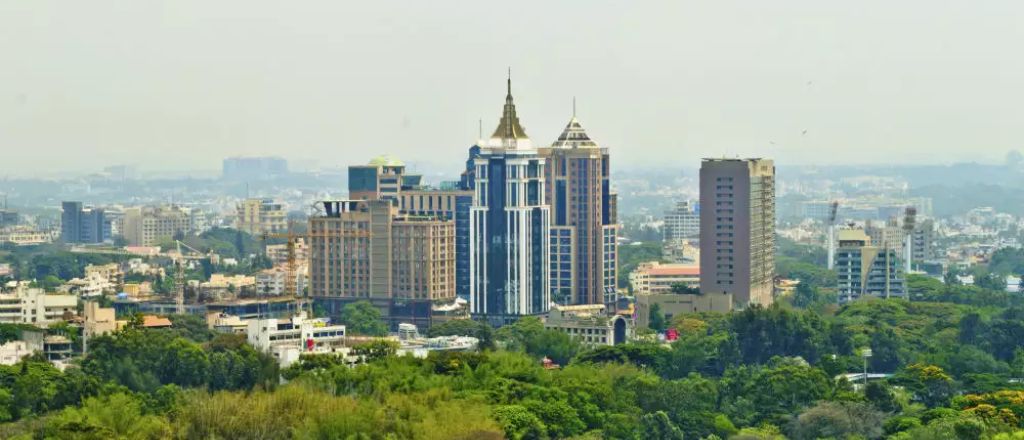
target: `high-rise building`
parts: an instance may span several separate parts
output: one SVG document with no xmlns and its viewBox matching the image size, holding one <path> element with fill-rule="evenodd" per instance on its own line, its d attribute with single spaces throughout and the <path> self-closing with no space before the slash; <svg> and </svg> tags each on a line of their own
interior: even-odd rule
<svg viewBox="0 0 1024 440">
<path fill-rule="evenodd" d="M 349 167 L 348 172 L 350 198 L 356 200 L 387 200 L 399 208 L 399 214 L 415 216 L 427 216 L 448 221 L 454 221 L 456 226 L 456 291 L 458 296 L 469 301 L 469 212 L 472 205 L 473 191 L 460 185 L 447 184 L 444 188 L 439 189 L 422 185 L 422 175 L 407 172 L 405 164 L 399 159 L 389 155 L 383 155 L 373 159 L 366 165 Z"/>
<path fill-rule="evenodd" d="M 925 219 L 917 224 L 914 229 L 911 236 L 912 260 L 915 265 L 929 261 L 936 258 L 935 243 L 935 228 L 934 221 L 930 219 Z"/>
<path fill-rule="evenodd" d="M 106 218 L 102 209 L 94 208 L 83 208 L 82 202 L 66 201 L 62 203 L 61 230 L 61 238 L 63 242 L 68 243 L 80 244 L 101 243 L 111 238 L 111 224 Z"/>
<path fill-rule="evenodd" d="M 602 148 L 590 137 L 574 115 L 561 134 L 551 147 L 538 149 L 538 154 L 544 158 L 546 201 L 550 206 L 550 294 L 561 304 L 615 304 L 617 275 L 616 256 L 617 241 L 616 196 L 610 189 L 610 157 L 607 148 Z"/>
<path fill-rule="evenodd" d="M 349 198 L 355 200 L 396 200 L 403 189 L 413 189 L 421 185 L 422 175 L 407 173 L 405 164 L 397 158 L 388 155 L 384 155 L 373 159 L 365 166 L 349 166 L 348 171 L 348 184 Z"/>
<path fill-rule="evenodd" d="M 470 304 L 473 315 L 494 325 L 502 325 L 527 315 L 539 315 L 547 312 L 550 300 L 549 279 L 550 226 L 549 207 L 545 197 L 545 159 L 539 155 L 520 124 L 514 104 L 509 80 L 503 114 L 497 128 L 488 140 L 479 142 L 479 152 L 471 151 L 475 194 L 470 223 Z"/>
<path fill-rule="evenodd" d="M 431 216 L 401 215 L 392 201 L 386 200 L 323 201 L 323 214 L 309 218 L 310 295 L 333 316 L 338 316 L 347 303 L 368 299 L 395 328 L 401 322 L 411 322 L 418 325 L 429 325 L 432 318 L 432 306 L 441 303 L 451 303 L 455 298 L 455 222 Z"/>
<path fill-rule="evenodd" d="M 700 215 L 699 204 L 692 204 L 687 201 L 679 201 L 674 208 L 665 212 L 664 217 L 663 240 L 668 243 L 700 238 Z"/>
<path fill-rule="evenodd" d="M 188 209 L 176 206 L 152 206 L 129 208 L 125 210 L 123 221 L 124 225 L 123 236 L 131 246 L 154 246 L 165 240 L 191 233 L 194 222 L 191 211 Z"/>
<path fill-rule="evenodd" d="M 402 190 L 398 197 L 399 213 L 414 216 L 429 216 L 448 221 L 454 221 L 455 227 L 455 250 L 456 262 L 455 269 L 456 273 L 455 278 L 456 294 L 467 301 L 469 300 L 470 278 L 470 237 L 469 233 L 470 217 L 470 210 L 473 204 L 473 191 L 455 188 L 447 189 L 422 188 Z"/>
<path fill-rule="evenodd" d="M 775 171 L 773 161 L 766 159 L 704 159 L 700 171 L 700 238 L 701 294 L 731 293 L 735 307 L 741 308 L 755 304 L 768 305 L 772 303 L 775 271 L 774 263 L 775 207 Z"/>
<path fill-rule="evenodd" d="M 242 181 L 249 180 L 266 180 L 278 177 L 282 177 L 288 175 L 288 165 L 285 159 L 277 157 L 233 157 L 229 158 L 225 158 L 222 163 L 222 177 L 226 180 Z"/>
<path fill-rule="evenodd" d="M 236 229 L 258 236 L 265 233 L 278 233 L 286 231 L 288 227 L 287 218 L 287 213 L 283 205 L 271 199 L 250 198 L 242 201 L 236 206 L 237 216 L 235 224 Z"/>
<path fill-rule="evenodd" d="M 843 304 L 867 295 L 882 297 L 905 297 L 903 273 L 898 257 L 899 247 L 890 247 L 874 245 L 872 239 L 861 229 L 843 229 L 838 231 L 838 243 L 835 267 L 837 273 L 839 302 Z"/>
</svg>

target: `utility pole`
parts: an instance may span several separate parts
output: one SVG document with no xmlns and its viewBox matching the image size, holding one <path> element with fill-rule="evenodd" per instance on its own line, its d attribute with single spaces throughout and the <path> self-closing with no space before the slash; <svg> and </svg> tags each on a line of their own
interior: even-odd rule
<svg viewBox="0 0 1024 440">
<path fill-rule="evenodd" d="M 869 348 L 865 348 L 862 350 L 863 364 L 863 384 L 866 394 L 866 389 L 868 377 L 868 360 L 872 355 L 872 350 Z"/>
</svg>

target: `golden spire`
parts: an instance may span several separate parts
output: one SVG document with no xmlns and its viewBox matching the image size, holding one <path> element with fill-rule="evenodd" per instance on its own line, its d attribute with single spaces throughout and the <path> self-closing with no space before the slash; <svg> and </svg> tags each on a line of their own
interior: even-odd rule
<svg viewBox="0 0 1024 440">
<path fill-rule="evenodd" d="M 509 75 L 507 81 L 507 93 L 502 117 L 496 130 L 492 135 L 492 138 L 507 139 L 507 140 L 524 139 L 528 138 L 518 119 L 511 91 L 511 71 L 509 68 Z"/>
</svg>

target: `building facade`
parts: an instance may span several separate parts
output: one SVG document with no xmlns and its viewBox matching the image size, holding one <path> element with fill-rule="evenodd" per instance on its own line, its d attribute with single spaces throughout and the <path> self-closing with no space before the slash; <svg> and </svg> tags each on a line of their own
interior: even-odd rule
<svg viewBox="0 0 1024 440">
<path fill-rule="evenodd" d="M 191 233 L 194 222 L 190 210 L 175 206 L 164 206 L 150 207 L 133 207 L 125 210 L 123 236 L 131 246 L 153 246 L 158 244 L 162 241 L 173 239 L 176 235 L 183 235 Z"/>
<path fill-rule="evenodd" d="M 381 310 L 395 328 L 400 321 L 411 321 L 418 325 L 429 325 L 432 306 L 455 301 L 455 222 L 450 220 L 402 215 L 392 201 L 386 200 L 323 201 L 323 214 L 310 218 L 309 228 L 310 250 L 310 295 L 335 317 L 347 303 L 366 299 Z"/>
<path fill-rule="evenodd" d="M 840 305 L 865 296 L 887 297 L 905 297 L 906 293 L 903 272 L 898 260 L 899 247 L 874 246 L 871 237 L 860 229 L 843 229 L 837 232 L 838 240 L 835 265 L 838 280 L 837 291 Z"/>
<path fill-rule="evenodd" d="M 288 229 L 287 218 L 287 212 L 283 204 L 267 199 L 252 198 L 241 201 L 236 207 L 236 216 L 235 228 L 257 237 L 265 233 L 271 234 L 284 232 Z"/>
<path fill-rule="evenodd" d="M 666 243 L 679 242 L 694 239 L 698 239 L 700 235 L 700 215 L 699 204 L 691 203 L 687 201 L 679 201 L 674 208 L 665 212 L 664 216 L 663 239 Z"/>
<path fill-rule="evenodd" d="M 754 304 L 769 305 L 773 302 L 775 225 L 775 170 L 773 161 L 764 159 L 704 159 L 700 171 L 700 241 L 701 293 L 706 294 L 731 294 L 736 307 L 741 308 Z"/>
<path fill-rule="evenodd" d="M 593 347 L 618 345 L 626 342 L 633 336 L 633 327 L 626 317 L 609 312 L 608 306 L 601 304 L 591 304 L 588 305 L 553 306 L 545 317 L 544 328 L 565 333 L 583 345 Z"/>
<path fill-rule="evenodd" d="M 693 289 L 699 289 L 700 281 L 700 267 L 695 265 L 661 263 L 651 262 L 640 263 L 634 271 L 630 273 L 629 278 L 634 294 L 668 293 L 672 291 L 673 285 L 680 284 Z"/>
<path fill-rule="evenodd" d="M 91 244 L 102 243 L 107 240 L 111 239 L 111 224 L 105 217 L 103 210 L 98 208 L 83 208 L 82 202 L 66 201 L 62 203 L 61 230 L 61 238 L 63 242 L 74 244 Z"/>
<path fill-rule="evenodd" d="M 550 205 L 550 278 L 549 285 L 551 297 L 561 299 L 560 303 L 579 304 L 616 304 L 617 240 L 616 195 L 610 189 L 610 157 L 607 148 L 603 148 L 590 138 L 574 115 L 557 140 L 548 148 L 538 149 L 539 155 L 544 158 L 545 180 L 545 201 Z"/>
<path fill-rule="evenodd" d="M 519 122 L 513 100 L 509 81 L 503 114 L 496 130 L 486 142 L 481 139 L 479 153 L 471 151 L 475 196 L 471 211 L 470 234 L 470 308 L 473 315 L 494 325 L 504 325 L 526 315 L 538 315 L 548 312 L 550 298 L 549 279 L 550 221 L 545 184 L 545 158 L 538 154 Z"/>
<path fill-rule="evenodd" d="M 469 266 L 470 252 L 470 237 L 469 233 L 470 215 L 474 195 L 473 191 L 455 188 L 447 189 L 418 188 L 403 190 L 398 196 L 398 206 L 401 214 L 420 217 L 427 216 L 447 221 L 454 221 L 455 227 L 455 279 L 456 295 L 468 301 L 469 297 L 470 270 Z"/>
<path fill-rule="evenodd" d="M 652 306 L 656 304 L 665 318 L 665 322 L 670 322 L 675 315 L 709 312 L 716 312 L 725 313 L 733 309 L 733 298 L 731 293 L 698 294 L 652 293 L 654 294 L 636 294 L 635 313 L 637 327 L 648 327 L 650 323 L 650 317 Z"/>
<path fill-rule="evenodd" d="M 6 294 L 0 294 L 0 323 L 48 324 L 62 320 L 66 314 L 76 314 L 78 298 L 74 295 L 54 294 L 46 294 L 43 289 L 23 287 L 18 287 L 14 293 Z"/>
<path fill-rule="evenodd" d="M 348 171 L 348 182 L 349 198 L 356 200 L 396 200 L 403 189 L 414 189 L 421 185 L 422 175 L 407 173 L 405 164 L 397 158 L 388 155 L 383 155 L 373 159 L 365 166 L 349 166 Z"/>
</svg>

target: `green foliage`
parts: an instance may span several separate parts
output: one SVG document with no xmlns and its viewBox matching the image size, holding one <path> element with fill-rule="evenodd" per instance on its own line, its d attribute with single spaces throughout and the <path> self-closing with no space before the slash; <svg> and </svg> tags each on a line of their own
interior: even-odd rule
<svg viewBox="0 0 1024 440">
<path fill-rule="evenodd" d="M 663 250 L 660 242 L 642 242 L 619 246 L 618 249 L 618 266 L 619 264 L 617 284 L 620 288 L 629 288 L 629 275 L 640 263 L 652 261 L 663 261 Z"/>
<path fill-rule="evenodd" d="M 565 333 L 554 330 L 545 329 L 539 318 L 535 317 L 525 317 L 512 324 L 502 327 L 495 332 L 495 339 L 501 343 L 507 350 L 522 351 L 539 359 L 546 356 L 558 364 L 567 364 L 580 350 L 580 344 Z"/>
<path fill-rule="evenodd" d="M 648 439 L 679 440 L 683 440 L 684 436 L 681 430 L 672 424 L 667 415 L 662 411 L 658 411 L 654 413 L 645 414 L 641 419 L 640 437 Z"/>
<path fill-rule="evenodd" d="M 431 326 L 428 332 L 428 337 L 453 336 L 468 336 L 477 338 L 479 341 L 479 348 L 484 349 L 494 349 L 494 329 L 485 323 L 466 319 L 456 319 Z"/>
<path fill-rule="evenodd" d="M 259 353 L 235 335 L 222 335 L 203 346 L 196 342 L 176 335 L 173 329 L 148 329 L 128 328 L 113 335 L 90 338 L 90 354 L 82 363 L 83 370 L 105 381 L 111 381 L 135 391 L 153 392 L 164 384 L 173 384 L 185 387 L 208 387 L 212 389 L 250 389 L 257 385 L 273 385 L 277 374 L 276 361 Z"/>
<path fill-rule="evenodd" d="M 362 300 L 345 305 L 340 317 L 340 322 L 346 326 L 346 330 L 349 334 L 371 336 L 384 336 L 387 332 L 387 327 L 383 321 L 381 312 L 368 301 Z"/>
<path fill-rule="evenodd" d="M 885 419 L 884 415 L 869 405 L 856 402 L 822 402 L 803 411 L 793 422 L 789 430 L 791 437 L 797 440 L 805 439 L 809 440 L 827 438 L 864 438 L 871 439 L 881 437 L 883 433 L 882 424 Z"/>
<path fill-rule="evenodd" d="M 666 328 L 666 321 L 664 313 L 661 310 L 661 306 L 657 303 L 652 303 L 649 309 L 648 328 L 657 332 L 663 332 Z"/>
</svg>

